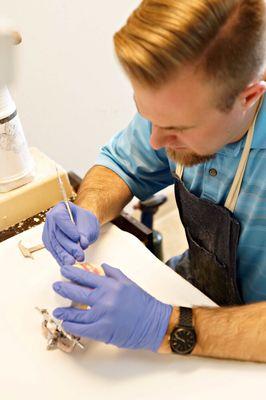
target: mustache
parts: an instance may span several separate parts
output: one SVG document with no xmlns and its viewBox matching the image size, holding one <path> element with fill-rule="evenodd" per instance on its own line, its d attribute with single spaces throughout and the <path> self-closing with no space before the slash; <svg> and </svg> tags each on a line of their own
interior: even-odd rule
<svg viewBox="0 0 266 400">
<path fill-rule="evenodd" d="M 216 154 L 206 155 L 199 155 L 195 153 L 191 152 L 183 151 L 176 151 L 172 149 L 166 148 L 166 152 L 169 158 L 173 161 L 187 167 L 190 167 L 204 163 L 211 160 L 215 158 Z"/>
</svg>

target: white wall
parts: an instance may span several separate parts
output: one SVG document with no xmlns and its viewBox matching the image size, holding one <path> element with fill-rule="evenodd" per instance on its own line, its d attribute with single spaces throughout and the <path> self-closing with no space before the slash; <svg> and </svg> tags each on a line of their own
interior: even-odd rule
<svg viewBox="0 0 266 400">
<path fill-rule="evenodd" d="M 132 99 L 132 91 L 117 62 L 114 58 L 112 36 L 126 20 L 131 11 L 139 4 L 141 0 L 0 0 L 1 17 L 6 16 L 15 21 L 23 37 L 23 43 L 16 49 L 18 56 L 18 64 L 16 80 L 11 87 L 29 144 L 36 146 L 61 164 L 68 170 L 73 170 L 82 176 L 93 163 L 100 147 L 118 130 L 125 127 L 136 111 Z"/>
</svg>

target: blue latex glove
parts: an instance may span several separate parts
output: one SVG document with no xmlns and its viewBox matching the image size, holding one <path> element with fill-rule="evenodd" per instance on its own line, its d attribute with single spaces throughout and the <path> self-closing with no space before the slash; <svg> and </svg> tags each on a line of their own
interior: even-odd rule
<svg viewBox="0 0 266 400">
<path fill-rule="evenodd" d="M 172 310 L 172 306 L 162 303 L 154 298 L 125 276 L 121 271 L 106 264 L 102 264 L 106 276 L 101 276 L 69 266 L 62 267 L 61 272 L 63 276 L 73 282 L 54 282 L 53 289 L 62 296 L 80 304 L 85 304 L 92 307 L 86 311 L 71 307 L 57 308 L 53 314 L 57 319 L 63 320 L 63 328 L 68 332 L 80 337 L 87 337 L 94 340 L 110 343 L 118 347 L 132 349 L 149 349 L 157 352 L 167 330 L 170 317 Z"/>
<path fill-rule="evenodd" d="M 74 225 L 70 218 L 64 201 L 59 203 L 47 213 L 47 214 L 42 237 L 43 242 L 45 246 L 52 254 L 60 265 L 68 264 L 73 265 L 77 259 L 77 261 L 84 261 L 84 250 L 91 244 L 97 240 L 100 230 L 100 225 L 95 215 L 92 213 L 70 202 L 69 203 L 75 223 Z"/>
</svg>

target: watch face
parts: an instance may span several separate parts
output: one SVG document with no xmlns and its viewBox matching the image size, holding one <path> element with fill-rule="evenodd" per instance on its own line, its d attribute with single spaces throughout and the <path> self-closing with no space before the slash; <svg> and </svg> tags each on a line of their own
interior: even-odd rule
<svg viewBox="0 0 266 400">
<path fill-rule="evenodd" d="M 196 335 L 194 330 L 188 328 L 176 327 L 171 334 L 170 343 L 171 348 L 175 353 L 182 354 L 187 354 L 191 353 L 196 343 Z"/>
</svg>

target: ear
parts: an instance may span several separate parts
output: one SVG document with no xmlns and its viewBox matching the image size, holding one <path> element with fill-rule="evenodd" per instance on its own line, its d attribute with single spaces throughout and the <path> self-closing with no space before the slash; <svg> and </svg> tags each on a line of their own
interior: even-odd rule
<svg viewBox="0 0 266 400">
<path fill-rule="evenodd" d="M 15 29 L 13 29 L 13 27 L 8 24 L 10 23 L 0 20 L 0 37 L 2 36 L 10 39 L 11 40 L 11 44 L 16 45 L 20 44 L 22 41 L 22 37 L 19 31 Z"/>
<path fill-rule="evenodd" d="M 240 98 L 243 110 L 245 112 L 253 106 L 254 106 L 257 101 L 261 98 L 266 91 L 266 82 L 264 81 L 256 81 L 258 82 L 254 82 L 251 84 L 241 93 Z"/>
<path fill-rule="evenodd" d="M 11 34 L 13 41 L 14 44 L 17 45 L 21 43 L 22 42 L 22 38 L 20 33 L 17 31 L 12 31 Z"/>
</svg>

